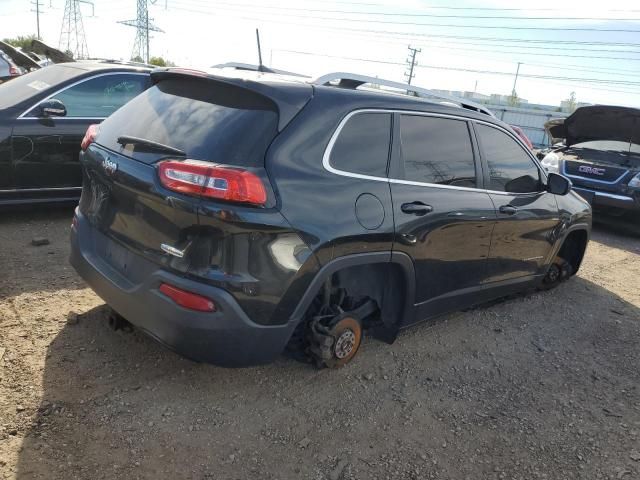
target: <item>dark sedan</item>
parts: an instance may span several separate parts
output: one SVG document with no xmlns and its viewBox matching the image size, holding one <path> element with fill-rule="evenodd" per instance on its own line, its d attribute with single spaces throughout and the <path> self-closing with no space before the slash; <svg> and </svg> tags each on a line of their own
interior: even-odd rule
<svg viewBox="0 0 640 480">
<path fill-rule="evenodd" d="M 83 61 L 53 65 L 32 72 L 0 85 L 0 205 L 9 205 L 74 201 L 79 198 L 82 180 L 79 158 L 80 144 L 89 125 L 99 123 L 123 105 L 149 87 L 151 66 L 110 61 Z"/>
</svg>

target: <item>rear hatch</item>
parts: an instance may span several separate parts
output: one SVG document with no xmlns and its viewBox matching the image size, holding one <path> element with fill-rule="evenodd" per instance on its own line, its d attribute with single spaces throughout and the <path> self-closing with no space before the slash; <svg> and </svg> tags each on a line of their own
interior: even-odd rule
<svg viewBox="0 0 640 480">
<path fill-rule="evenodd" d="M 129 252 L 134 251 L 152 261 L 185 273 L 196 250 L 190 247 L 199 237 L 198 206 L 202 198 L 221 202 L 232 216 L 234 205 L 266 210 L 275 205 L 274 195 L 270 188 L 264 167 L 265 152 L 277 133 L 282 120 L 277 102 L 251 88 L 251 84 L 170 72 L 155 76 L 155 85 L 110 116 L 100 127 L 95 140 L 81 157 L 83 166 L 83 191 L 79 209 L 93 226 L 103 234 L 104 245 L 94 245 L 97 254 L 133 280 L 134 272 L 125 272 Z M 250 188 L 256 187 L 256 178 L 264 187 L 264 195 L 256 194 Z M 244 188 L 242 196 L 233 196 L 239 192 L 233 189 Z"/>
</svg>

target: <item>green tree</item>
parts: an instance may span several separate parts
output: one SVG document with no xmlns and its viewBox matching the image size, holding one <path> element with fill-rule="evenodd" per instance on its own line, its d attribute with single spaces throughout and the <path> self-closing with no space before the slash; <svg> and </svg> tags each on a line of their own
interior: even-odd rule
<svg viewBox="0 0 640 480">
<path fill-rule="evenodd" d="M 569 97 L 566 101 L 567 108 L 571 113 L 575 111 L 577 107 L 577 102 L 576 93 L 572 90 Z"/>
<path fill-rule="evenodd" d="M 31 35 L 27 36 L 18 36 L 14 38 L 7 38 L 2 41 L 16 47 L 27 50 L 30 49 L 31 43 L 32 40 L 36 39 L 36 35 Z"/>
<path fill-rule="evenodd" d="M 149 61 L 149 64 L 161 67 L 171 67 L 176 65 L 172 62 L 163 58 L 164 57 L 151 57 Z"/>
<path fill-rule="evenodd" d="M 516 91 L 514 90 L 513 90 L 511 95 L 508 99 L 508 104 L 513 107 L 517 107 L 519 105 L 520 101 Z"/>
</svg>

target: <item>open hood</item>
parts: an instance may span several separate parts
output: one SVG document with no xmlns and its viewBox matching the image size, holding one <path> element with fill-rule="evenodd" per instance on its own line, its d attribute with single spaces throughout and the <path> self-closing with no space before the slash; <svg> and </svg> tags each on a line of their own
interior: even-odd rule
<svg viewBox="0 0 640 480">
<path fill-rule="evenodd" d="M 25 69 L 28 71 L 41 68 L 39 64 L 27 55 L 10 45 L 4 42 L 0 41 L 0 51 L 3 51 L 17 66 Z"/>
<path fill-rule="evenodd" d="M 36 53 L 44 56 L 50 59 L 54 63 L 59 63 L 74 62 L 74 59 L 69 55 L 57 49 L 50 46 L 39 40 L 35 39 L 31 43 L 30 50 Z"/>
<path fill-rule="evenodd" d="M 592 106 L 578 108 L 574 113 L 565 119 L 553 119 L 545 123 L 545 128 L 554 144 L 559 140 L 564 139 L 567 146 L 589 141 L 605 140 L 626 142 L 640 144 L 640 109 L 612 106 Z"/>
</svg>

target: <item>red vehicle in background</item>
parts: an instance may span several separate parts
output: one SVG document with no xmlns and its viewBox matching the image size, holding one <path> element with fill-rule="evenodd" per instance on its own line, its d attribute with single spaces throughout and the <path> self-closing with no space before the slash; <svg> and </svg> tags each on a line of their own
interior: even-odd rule
<svg viewBox="0 0 640 480">
<path fill-rule="evenodd" d="M 533 145 L 529 138 L 527 137 L 522 128 L 512 125 L 511 126 L 514 131 L 519 137 L 528 147 L 531 150 L 533 150 Z"/>
</svg>

